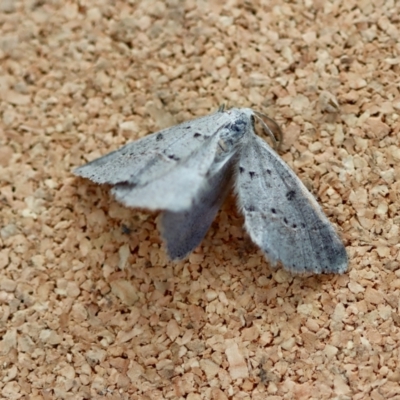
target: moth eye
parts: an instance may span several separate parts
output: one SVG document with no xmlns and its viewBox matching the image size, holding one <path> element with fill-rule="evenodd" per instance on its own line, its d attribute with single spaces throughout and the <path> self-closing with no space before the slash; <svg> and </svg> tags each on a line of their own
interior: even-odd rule
<svg viewBox="0 0 400 400">
<path fill-rule="evenodd" d="M 246 122 L 243 120 L 240 119 L 236 121 L 235 122 L 230 124 L 229 129 L 230 130 L 236 132 L 236 133 L 243 132 L 246 125 Z"/>
</svg>

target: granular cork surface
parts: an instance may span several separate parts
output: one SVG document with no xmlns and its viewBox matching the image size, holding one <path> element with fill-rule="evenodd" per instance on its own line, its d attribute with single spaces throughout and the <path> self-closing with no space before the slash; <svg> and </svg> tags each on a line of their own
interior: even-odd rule
<svg viewBox="0 0 400 400">
<path fill-rule="evenodd" d="M 400 3 L 393 0 L 204 1 L 0 0 L 0 397 L 6 399 L 185 399 L 189 400 L 290 399 L 400 399 L 400 214 L 400 119 Z M 157 228 L 157 214 L 123 207 L 112 198 L 108 188 L 73 176 L 72 169 L 149 133 L 216 110 L 222 103 L 230 107 L 249 107 L 267 114 L 280 124 L 285 135 L 280 154 L 313 193 L 342 238 L 349 255 L 349 271 L 342 275 L 295 276 L 280 268 L 274 270 L 246 234 L 233 195 L 229 197 L 201 245 L 184 262 L 169 262 Z"/>
</svg>

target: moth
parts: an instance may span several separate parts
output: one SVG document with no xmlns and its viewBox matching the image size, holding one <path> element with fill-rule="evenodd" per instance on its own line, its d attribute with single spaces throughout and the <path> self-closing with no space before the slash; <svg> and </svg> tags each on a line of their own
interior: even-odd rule
<svg viewBox="0 0 400 400">
<path fill-rule="evenodd" d="M 160 131 L 140 139 L 75 169 L 74 173 L 99 184 L 109 184 L 116 199 L 126 206 L 162 211 L 160 218 L 161 233 L 169 256 L 174 260 L 182 259 L 198 246 L 204 237 L 228 193 L 233 188 L 237 197 L 238 206 L 244 216 L 246 230 L 253 242 L 261 248 L 269 262 L 274 266 L 279 262 L 289 271 L 297 273 L 307 272 L 318 273 L 342 273 L 347 270 L 348 260 L 346 251 L 337 233 L 312 195 L 288 166 L 267 143 L 255 133 L 255 122 L 259 121 L 265 132 L 272 136 L 272 132 L 263 119 L 268 117 L 249 108 L 234 108 L 227 110 L 220 108 L 217 112 Z"/>
</svg>

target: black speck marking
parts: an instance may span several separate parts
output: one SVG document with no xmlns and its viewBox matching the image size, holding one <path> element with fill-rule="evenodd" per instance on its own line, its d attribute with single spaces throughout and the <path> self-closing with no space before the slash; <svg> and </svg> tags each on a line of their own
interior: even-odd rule
<svg viewBox="0 0 400 400">
<path fill-rule="evenodd" d="M 190 129 L 192 127 L 189 125 L 184 128 L 186 129 Z"/>
<path fill-rule="evenodd" d="M 175 155 L 171 154 L 172 155 L 168 155 L 168 158 L 172 160 L 178 161 L 181 159 Z"/>
<path fill-rule="evenodd" d="M 296 229 L 297 228 L 297 224 L 292 224 L 292 228 Z"/>
<path fill-rule="evenodd" d="M 246 211 L 250 212 L 254 212 L 255 211 L 255 207 L 252 205 L 248 205 L 250 206 L 245 207 Z"/>
<path fill-rule="evenodd" d="M 156 137 L 156 141 L 160 141 L 164 139 L 164 138 L 163 134 L 159 133 L 158 133 Z"/>
<path fill-rule="evenodd" d="M 271 212 L 274 214 L 278 213 L 277 212 L 275 208 L 271 208 Z"/>
<path fill-rule="evenodd" d="M 256 175 L 257 174 L 253 171 L 249 171 L 249 175 L 252 180 Z"/>
<path fill-rule="evenodd" d="M 293 190 L 291 190 L 286 193 L 286 198 L 290 201 L 291 201 L 295 198 L 296 194 L 297 193 Z"/>
<path fill-rule="evenodd" d="M 272 171 L 270 169 L 266 169 L 266 173 L 270 175 L 271 175 Z"/>
<path fill-rule="evenodd" d="M 284 217 L 283 220 L 286 225 L 288 225 L 288 221 L 286 217 Z"/>
<path fill-rule="evenodd" d="M 196 138 L 203 136 L 199 133 L 197 132 L 195 133 L 194 133 L 193 137 Z"/>
<path fill-rule="evenodd" d="M 246 170 L 244 168 L 240 166 L 239 169 L 239 173 L 242 173 Z"/>
</svg>

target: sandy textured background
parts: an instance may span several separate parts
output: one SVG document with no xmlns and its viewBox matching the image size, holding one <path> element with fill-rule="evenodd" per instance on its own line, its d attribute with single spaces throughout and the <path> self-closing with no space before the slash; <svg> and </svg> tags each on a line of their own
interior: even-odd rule
<svg viewBox="0 0 400 400">
<path fill-rule="evenodd" d="M 229 1 L 222 7 L 219 1 L 128 1 L 0 0 L 0 397 L 8 399 L 283 399 L 400 399 L 400 292 L 399 211 L 400 167 L 399 131 L 400 85 L 399 2 L 382 0 Z M 293 276 L 280 269 L 272 271 L 260 252 L 246 236 L 233 197 L 228 200 L 200 247 L 184 263 L 168 263 L 156 226 L 156 215 L 124 208 L 113 200 L 108 189 L 71 176 L 71 169 L 139 137 L 178 122 L 214 111 L 220 105 L 252 107 L 268 114 L 282 125 L 285 137 L 281 154 L 316 196 L 343 239 L 350 258 L 350 271 L 342 276 Z"/>
</svg>

